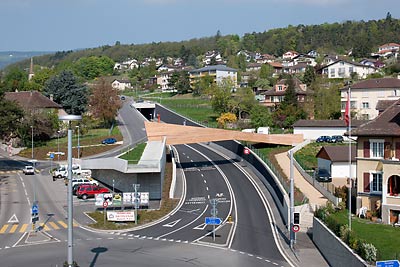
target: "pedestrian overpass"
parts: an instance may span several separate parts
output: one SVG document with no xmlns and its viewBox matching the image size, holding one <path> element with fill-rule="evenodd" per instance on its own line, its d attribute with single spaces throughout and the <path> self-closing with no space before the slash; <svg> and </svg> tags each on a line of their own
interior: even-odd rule
<svg viewBox="0 0 400 267">
<path fill-rule="evenodd" d="M 195 143 L 218 141 L 233 140 L 248 141 L 248 142 L 276 144 L 293 146 L 302 142 L 303 142 L 303 134 L 266 134 L 250 133 L 238 131 L 190 126 L 155 122 L 151 122 L 145 121 L 145 125 L 147 136 L 149 141 L 161 141 L 165 136 L 167 145 L 173 145 Z"/>
</svg>

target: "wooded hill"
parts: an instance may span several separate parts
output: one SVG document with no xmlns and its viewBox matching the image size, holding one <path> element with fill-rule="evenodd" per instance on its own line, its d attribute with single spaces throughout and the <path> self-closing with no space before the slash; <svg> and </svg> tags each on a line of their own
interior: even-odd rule
<svg viewBox="0 0 400 267">
<path fill-rule="evenodd" d="M 311 50 L 315 50 L 320 54 L 346 54 L 352 51 L 352 55 L 356 58 L 368 57 L 371 52 L 376 52 L 379 45 L 391 42 L 400 43 L 400 20 L 393 18 L 389 12 L 385 19 L 365 21 L 347 21 L 340 23 L 313 25 L 300 25 L 274 29 L 258 33 L 248 33 L 241 37 L 237 35 L 228 35 L 222 36 L 219 30 L 214 37 L 201 38 L 178 42 L 162 42 L 147 44 L 134 44 L 126 45 L 119 42 L 112 46 L 108 45 L 76 51 L 63 51 L 35 58 L 35 64 L 51 67 L 52 66 L 61 67 L 69 62 L 73 62 L 82 57 L 93 56 L 107 56 L 117 62 L 123 61 L 129 58 L 141 60 L 150 57 L 156 58 L 179 57 L 190 65 L 192 59 L 209 51 L 214 50 L 221 52 L 222 56 L 227 60 L 241 50 L 264 53 L 280 56 L 288 50 L 294 50 L 301 53 L 306 53 Z M 28 60 L 16 64 L 20 67 L 27 68 Z"/>
</svg>

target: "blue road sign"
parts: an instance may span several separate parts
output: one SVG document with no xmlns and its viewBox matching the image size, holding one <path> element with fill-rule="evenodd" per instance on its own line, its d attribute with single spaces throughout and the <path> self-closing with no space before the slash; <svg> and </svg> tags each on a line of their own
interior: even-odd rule
<svg viewBox="0 0 400 267">
<path fill-rule="evenodd" d="M 35 203 L 32 207 L 32 212 L 33 214 L 37 214 L 38 212 L 38 207 Z"/>
<path fill-rule="evenodd" d="M 222 219 L 221 218 L 213 217 L 205 217 L 205 224 L 208 225 L 220 225 L 222 223 Z"/>
<path fill-rule="evenodd" d="M 54 157 L 54 153 L 50 153 L 50 156 L 49 156 L 52 160 Z"/>
<path fill-rule="evenodd" d="M 400 262 L 397 260 L 389 260 L 385 261 L 377 261 L 376 263 L 376 267 L 398 267 L 400 266 Z"/>
</svg>

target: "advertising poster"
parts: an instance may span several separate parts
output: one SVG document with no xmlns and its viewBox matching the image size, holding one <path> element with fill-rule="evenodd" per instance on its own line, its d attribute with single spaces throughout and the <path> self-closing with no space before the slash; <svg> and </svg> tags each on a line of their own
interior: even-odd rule
<svg viewBox="0 0 400 267">
<path fill-rule="evenodd" d="M 104 198 L 103 194 L 96 194 L 95 197 L 95 206 L 103 206 Z"/>
<path fill-rule="evenodd" d="M 111 206 L 113 203 L 113 194 L 111 193 L 104 193 L 103 196 L 104 202 L 105 200 L 108 204 L 108 206 Z"/>
<path fill-rule="evenodd" d="M 132 204 L 132 193 L 130 192 L 127 192 L 123 193 L 123 203 L 124 205 L 128 205 Z"/>
<path fill-rule="evenodd" d="M 119 206 L 121 205 L 122 197 L 120 193 L 116 193 L 114 194 L 113 195 L 113 199 L 112 201 L 114 206 Z"/>
<path fill-rule="evenodd" d="M 118 221 L 120 222 L 133 221 L 134 223 L 135 219 L 135 212 L 133 211 L 107 211 L 107 220 L 110 221 Z"/>
</svg>

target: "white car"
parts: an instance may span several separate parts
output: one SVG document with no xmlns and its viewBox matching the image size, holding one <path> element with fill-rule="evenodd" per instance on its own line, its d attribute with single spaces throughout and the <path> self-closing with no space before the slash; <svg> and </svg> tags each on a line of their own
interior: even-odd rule
<svg viewBox="0 0 400 267">
<path fill-rule="evenodd" d="M 31 174 L 32 176 L 35 172 L 35 170 L 33 166 L 25 166 L 23 170 L 23 173 L 26 175 Z"/>
<path fill-rule="evenodd" d="M 98 182 L 96 180 L 83 178 L 75 178 L 73 179 L 72 180 L 72 187 L 74 187 L 74 185 L 79 184 L 91 184 L 98 185 Z"/>
</svg>

